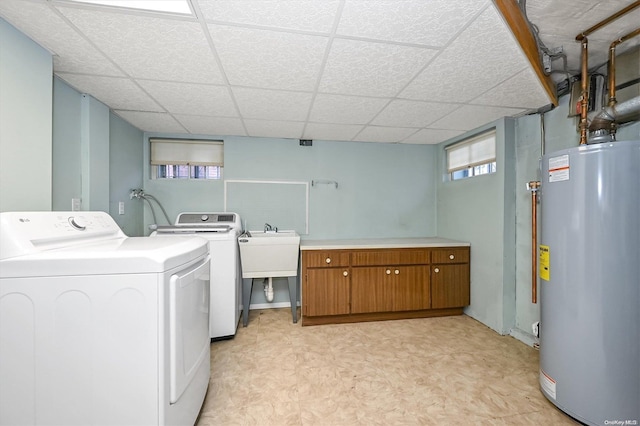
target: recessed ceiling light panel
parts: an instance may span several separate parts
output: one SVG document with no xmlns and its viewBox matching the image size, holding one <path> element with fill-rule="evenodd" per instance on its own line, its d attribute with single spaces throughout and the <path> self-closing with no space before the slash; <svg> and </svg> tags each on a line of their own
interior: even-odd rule
<svg viewBox="0 0 640 426">
<path fill-rule="evenodd" d="M 71 2 L 91 4 L 131 9 L 161 12 L 182 14 L 187 15 L 191 15 L 192 13 L 187 0 L 67 0 Z"/>
</svg>

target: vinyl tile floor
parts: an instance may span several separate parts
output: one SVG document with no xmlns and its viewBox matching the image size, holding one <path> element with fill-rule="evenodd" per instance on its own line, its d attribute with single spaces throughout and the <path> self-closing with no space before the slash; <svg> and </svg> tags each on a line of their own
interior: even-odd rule
<svg viewBox="0 0 640 426">
<path fill-rule="evenodd" d="M 247 328 L 240 326 L 234 339 L 211 343 L 211 377 L 205 401 L 197 422 L 198 426 L 244 425 L 345 425 L 435 425 L 446 424 L 481 425 L 578 425 L 544 398 L 538 387 L 538 351 L 509 336 L 502 336 L 468 316 L 461 316 L 302 327 L 292 323 L 290 309 L 252 310 Z"/>
</svg>

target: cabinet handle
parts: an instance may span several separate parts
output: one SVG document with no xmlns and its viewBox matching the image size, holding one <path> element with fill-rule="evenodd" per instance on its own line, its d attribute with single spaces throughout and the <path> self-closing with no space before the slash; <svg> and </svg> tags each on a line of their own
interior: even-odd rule
<svg viewBox="0 0 640 426">
<path fill-rule="evenodd" d="M 436 267 L 434 270 L 435 273 L 439 273 L 439 268 Z"/>
<path fill-rule="evenodd" d="M 450 254 L 449 257 L 450 260 L 452 260 L 456 257 L 452 254 Z"/>
<path fill-rule="evenodd" d="M 391 273 L 391 272 L 388 268 L 386 271 L 387 276 L 388 275 L 392 274 Z"/>
<path fill-rule="evenodd" d="M 329 257 L 328 256 L 325 260 L 326 263 L 329 264 L 331 263 L 331 258 Z"/>
<path fill-rule="evenodd" d="M 343 276 L 346 277 L 348 276 L 348 271 L 343 271 Z"/>
<path fill-rule="evenodd" d="M 394 271 L 395 275 L 397 275 L 401 272 L 397 269 Z"/>
</svg>

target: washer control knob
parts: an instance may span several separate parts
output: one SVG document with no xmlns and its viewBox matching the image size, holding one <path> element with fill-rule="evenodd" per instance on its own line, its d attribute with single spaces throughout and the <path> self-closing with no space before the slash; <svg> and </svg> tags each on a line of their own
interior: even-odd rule
<svg viewBox="0 0 640 426">
<path fill-rule="evenodd" d="M 68 218 L 68 220 L 69 224 L 75 229 L 81 231 L 82 231 L 86 230 L 86 226 L 82 224 L 83 223 L 78 220 L 76 220 L 76 218 L 72 216 Z"/>
<path fill-rule="evenodd" d="M 202 215 L 200 219 L 202 219 L 200 220 L 204 222 L 208 221 L 209 217 L 209 216 L 205 214 L 206 215 Z"/>
</svg>

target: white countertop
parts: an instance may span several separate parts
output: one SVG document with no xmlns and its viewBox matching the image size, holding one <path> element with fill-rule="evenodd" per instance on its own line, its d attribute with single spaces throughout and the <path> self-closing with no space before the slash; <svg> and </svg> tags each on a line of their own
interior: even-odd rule
<svg viewBox="0 0 640 426">
<path fill-rule="evenodd" d="M 469 247 L 470 243 L 466 242 L 436 237 L 425 237 L 421 238 L 387 238 L 365 239 L 344 239 L 322 240 L 300 240 L 300 250 L 319 250 L 342 249 L 374 249 L 430 247 Z"/>
</svg>

